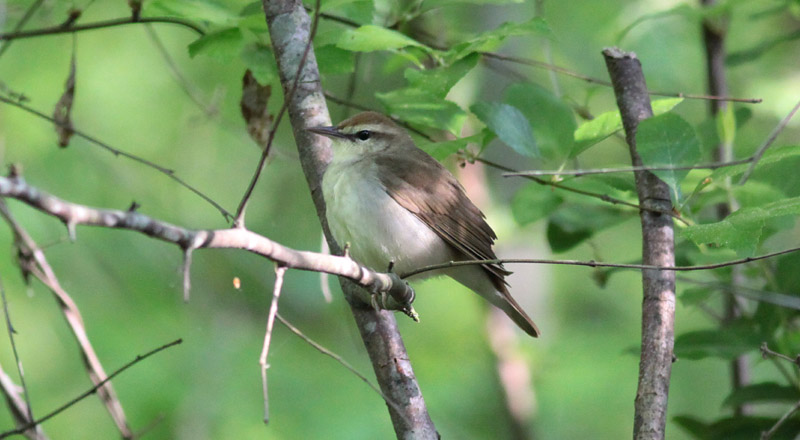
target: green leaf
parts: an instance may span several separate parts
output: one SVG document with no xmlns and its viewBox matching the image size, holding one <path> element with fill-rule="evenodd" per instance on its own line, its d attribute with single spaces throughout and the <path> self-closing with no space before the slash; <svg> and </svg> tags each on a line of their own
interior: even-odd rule
<svg viewBox="0 0 800 440">
<path fill-rule="evenodd" d="M 623 128 L 619 111 L 615 110 L 598 115 L 597 117 L 580 125 L 574 133 L 574 146 L 568 157 L 573 158 L 590 147 L 612 135 Z M 683 101 L 683 98 L 669 98 L 652 101 L 651 105 L 654 115 L 658 116 L 671 110 L 676 106 Z"/>
<path fill-rule="evenodd" d="M 482 131 L 479 133 L 471 136 L 449 141 L 433 143 L 434 142 L 426 142 L 424 139 L 417 142 L 419 147 L 436 159 L 440 161 L 462 149 L 466 149 L 469 144 L 478 144 L 483 145 L 490 134 L 486 131 Z"/>
<path fill-rule="evenodd" d="M 351 52 L 332 45 L 327 45 L 319 47 L 315 47 L 315 53 L 320 73 L 332 75 L 339 74 L 347 74 L 353 72 L 355 67 L 354 54 Z"/>
<path fill-rule="evenodd" d="M 407 88 L 385 93 L 375 93 L 376 98 L 384 104 L 388 112 L 408 122 L 438 129 L 443 128 L 456 135 L 460 133 L 467 116 L 466 112 L 453 102 L 437 98 L 424 90 L 411 88 Z"/>
<path fill-rule="evenodd" d="M 795 386 L 789 385 L 783 385 L 772 382 L 747 385 L 735 389 L 727 396 L 723 402 L 723 406 L 731 408 L 744 404 L 751 403 L 792 403 L 800 400 L 800 391 Z"/>
<path fill-rule="evenodd" d="M 797 177 L 798 173 L 794 173 L 787 175 L 782 168 L 787 167 L 795 169 L 800 165 L 800 146 L 786 146 L 788 147 L 777 148 L 767 151 L 758 163 L 754 172 L 753 178 L 759 178 L 765 175 L 767 180 L 774 178 L 784 185 L 772 185 L 778 188 L 791 187 Z M 750 163 L 743 164 L 726 167 L 715 170 L 708 178 L 699 182 L 692 194 L 693 197 L 709 185 L 717 183 L 723 184 L 729 178 L 734 179 L 742 174 L 750 167 Z M 777 167 L 778 172 L 773 172 L 773 167 Z M 795 195 L 790 192 L 787 195 Z"/>
<path fill-rule="evenodd" d="M 681 294 L 679 298 L 681 302 L 684 306 L 695 306 L 699 304 L 703 303 L 709 299 L 713 293 L 712 290 L 707 287 L 694 287 L 692 288 L 686 288 Z"/>
<path fill-rule="evenodd" d="M 613 226 L 631 218 L 633 214 L 625 214 L 616 209 L 607 206 L 603 204 L 577 203 L 571 203 L 562 206 L 551 216 L 547 231 L 548 242 L 554 252 L 562 252 L 568 250 L 606 228 Z"/>
<path fill-rule="evenodd" d="M 576 125 L 572 109 L 552 93 L 538 85 L 530 83 L 517 83 L 507 88 L 504 94 L 504 102 L 520 110 L 530 124 L 537 145 L 543 156 L 551 160 L 561 160 L 567 157 L 572 148 L 573 142 L 573 135 Z"/>
<path fill-rule="evenodd" d="M 337 44 L 339 48 L 352 51 L 361 52 L 368 52 L 384 50 L 395 50 L 410 46 L 419 47 L 424 47 L 421 43 L 399 32 L 375 25 L 365 25 L 355 29 L 349 30 L 342 35 Z"/>
<path fill-rule="evenodd" d="M 188 49 L 190 57 L 194 57 L 199 54 L 206 55 L 221 61 L 226 62 L 235 59 L 239 54 L 244 41 L 241 31 L 237 26 L 212 33 L 209 33 L 188 45 Z"/>
<path fill-rule="evenodd" d="M 741 256 L 753 256 L 761 236 L 766 221 L 789 215 L 800 215 L 800 197 L 795 197 L 766 204 L 760 207 L 753 207 L 743 208 L 731 214 L 720 222 L 690 226 L 683 230 L 684 235 L 698 245 L 712 243 L 716 245 L 731 248 Z"/>
<path fill-rule="evenodd" d="M 530 157 L 539 157 L 540 153 L 532 133 L 530 124 L 523 114 L 517 108 L 507 104 L 495 102 L 478 102 L 471 107 L 471 111 L 501 140 L 520 154 Z"/>
<path fill-rule="evenodd" d="M 276 61 L 273 54 L 270 49 L 266 46 L 258 44 L 249 44 L 241 51 L 241 58 L 246 67 L 250 69 L 257 81 L 261 84 L 279 84 L 279 75 Z"/>
<path fill-rule="evenodd" d="M 726 65 L 731 67 L 753 61 L 757 59 L 775 47 L 783 43 L 792 41 L 800 38 L 800 30 L 796 30 L 789 33 L 782 35 L 767 38 L 762 42 L 751 48 L 731 53 L 726 58 Z"/>
<path fill-rule="evenodd" d="M 725 359 L 731 359 L 748 352 L 757 350 L 762 341 L 760 336 L 753 333 L 752 329 L 743 327 L 728 327 L 723 329 L 700 330 L 687 332 L 676 337 L 674 352 L 677 357 L 695 360 L 713 357 Z"/>
<path fill-rule="evenodd" d="M 558 208 L 563 203 L 563 199 L 554 192 L 548 187 L 535 183 L 529 183 L 518 190 L 514 196 L 511 203 L 511 209 L 513 216 L 517 223 L 523 226 L 537 221 L 548 216 Z"/>
<path fill-rule="evenodd" d="M 783 292 L 789 293 L 798 294 L 798 286 L 800 286 L 800 270 L 797 269 L 800 267 L 800 253 L 797 252 L 779 257 L 778 260 L 774 275 L 773 275 L 778 288 Z"/>
<path fill-rule="evenodd" d="M 720 439 L 731 440 L 751 440 L 761 438 L 762 433 L 766 432 L 776 424 L 777 418 L 753 416 L 737 416 L 720 419 L 710 423 L 704 422 L 692 416 L 678 416 L 673 419 L 676 423 L 691 433 L 695 438 L 705 440 L 716 440 Z M 796 434 L 800 429 L 800 422 L 795 418 L 789 418 L 776 432 L 772 439 L 777 440 L 787 440 L 794 439 Z"/>
<path fill-rule="evenodd" d="M 573 248 L 593 235 L 593 231 L 586 229 L 569 230 L 565 228 L 560 224 L 551 220 L 547 226 L 546 236 L 552 251 L 556 253 L 563 252 Z"/>
<path fill-rule="evenodd" d="M 167 15 L 184 17 L 196 22 L 204 22 L 214 24 L 220 26 L 228 26 L 235 25 L 240 18 L 239 14 L 232 10 L 222 4 L 209 0 L 152 0 L 144 3 L 148 15 Z"/>
<path fill-rule="evenodd" d="M 456 60 L 473 53 L 494 51 L 504 42 L 506 38 L 513 36 L 532 35 L 549 37 L 552 36 L 552 31 L 544 20 L 539 17 L 535 17 L 525 22 L 517 23 L 507 22 L 495 29 L 481 34 L 471 39 L 453 46 L 445 55 L 445 59 Z"/>
<path fill-rule="evenodd" d="M 427 10 L 438 8 L 445 6 L 459 5 L 464 4 L 501 4 L 518 3 L 522 3 L 526 0 L 426 0 L 424 4 Z"/>
<path fill-rule="evenodd" d="M 454 85 L 476 66 L 480 56 L 477 54 L 473 54 L 457 61 L 451 65 L 443 66 L 433 69 L 422 70 L 418 69 L 407 69 L 404 74 L 410 86 L 416 88 L 426 90 L 438 97 L 443 99 Z"/>
<path fill-rule="evenodd" d="M 700 158 L 700 148 L 699 141 L 693 128 L 678 115 L 669 113 L 644 120 L 639 124 L 636 137 L 637 150 L 645 166 L 666 166 L 675 167 L 695 164 Z M 680 183 L 687 174 L 689 170 L 654 170 L 653 173 L 665 182 L 669 187 L 674 200 L 678 200 L 680 196 Z"/>
</svg>

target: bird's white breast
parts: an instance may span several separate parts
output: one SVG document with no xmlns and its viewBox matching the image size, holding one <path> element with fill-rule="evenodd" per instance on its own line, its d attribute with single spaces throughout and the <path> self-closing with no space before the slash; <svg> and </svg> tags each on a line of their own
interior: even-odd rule
<svg viewBox="0 0 800 440">
<path fill-rule="evenodd" d="M 332 234 L 341 247 L 349 243 L 351 256 L 357 261 L 375 270 L 386 271 L 390 261 L 394 261 L 394 271 L 400 273 L 428 265 L 448 261 L 453 258 L 451 249 L 437 234 L 413 214 L 401 206 L 389 195 L 378 177 L 379 171 L 373 161 L 365 160 L 363 156 L 331 163 L 323 176 L 322 188 L 327 210 L 327 218 Z"/>
</svg>

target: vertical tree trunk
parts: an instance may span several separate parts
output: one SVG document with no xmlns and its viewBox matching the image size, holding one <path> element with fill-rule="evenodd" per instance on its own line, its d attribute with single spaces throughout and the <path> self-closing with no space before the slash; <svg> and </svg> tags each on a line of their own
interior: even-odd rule
<svg viewBox="0 0 800 440">
<path fill-rule="evenodd" d="M 318 68 L 313 49 L 308 54 L 301 70 L 297 88 L 293 97 L 289 95 L 309 39 L 310 29 L 310 19 L 299 0 L 262 0 L 285 97 L 290 102 L 288 110 L 304 173 L 306 177 L 318 215 L 332 252 L 339 253 L 341 249 L 331 237 L 325 217 L 325 208 L 320 186 L 322 173 L 330 160 L 331 154 L 328 141 L 307 132 L 304 127 L 330 125 L 330 119 L 321 87 Z M 438 435 L 428 413 L 392 312 L 376 312 L 358 301 L 351 292 L 358 287 L 343 279 L 342 285 L 368 352 L 382 392 L 394 403 L 387 406 L 398 438 L 407 439 L 437 439 Z"/>
<path fill-rule="evenodd" d="M 708 86 L 708 94 L 715 96 L 728 96 L 728 89 L 725 71 L 725 38 L 727 30 L 727 17 L 723 16 L 712 20 L 704 20 L 702 24 L 703 39 L 705 48 Z M 739 356 L 730 362 L 732 389 L 738 389 L 749 383 L 749 369 L 746 356 Z M 736 299 L 733 292 L 725 292 L 725 304 L 724 325 L 728 324 L 739 316 Z M 732 145 L 722 140 L 714 152 L 714 160 L 720 162 L 729 161 L 733 159 Z M 731 197 L 727 203 L 721 203 L 717 205 L 717 220 L 722 220 L 736 209 L 735 200 Z M 728 102 L 720 100 L 709 100 L 711 117 L 716 117 L 718 113 L 727 111 Z M 731 274 L 731 284 L 735 287 L 743 284 L 741 267 L 733 266 Z M 748 406 L 743 404 L 735 407 L 734 411 L 735 415 L 743 415 L 749 412 Z M 701 4 L 707 7 L 716 4 L 718 0 L 701 0 Z M 726 184 L 730 186 L 730 178 Z"/>
<path fill-rule="evenodd" d="M 638 386 L 635 402 L 634 439 L 664 439 L 669 385 L 674 342 L 675 280 L 674 271 L 644 270 L 642 274 L 643 283 L 642 338 Z M 642 163 L 636 148 L 636 133 L 639 122 L 653 115 L 640 62 L 633 53 L 627 53 L 615 48 L 603 50 L 603 52 L 621 114 L 633 165 L 641 167 Z M 650 210 L 640 210 L 642 228 L 643 264 L 647 265 L 674 266 L 674 237 L 672 217 Z M 668 186 L 650 171 L 636 171 L 635 178 L 640 206 L 664 212 L 672 210 Z"/>
</svg>

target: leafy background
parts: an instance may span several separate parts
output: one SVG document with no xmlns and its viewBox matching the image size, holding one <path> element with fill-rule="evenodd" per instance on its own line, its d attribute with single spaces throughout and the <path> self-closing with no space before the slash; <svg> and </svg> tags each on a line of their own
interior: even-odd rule
<svg viewBox="0 0 800 440">
<path fill-rule="evenodd" d="M 688 1 L 545 2 L 544 20 L 536 19 L 533 2 L 435 0 L 418 3 L 323 1 L 323 11 L 369 25 L 358 29 L 322 20 L 315 46 L 327 91 L 346 97 L 352 71 L 358 70 L 353 102 L 390 112 L 440 140 L 451 134 L 468 139 L 433 145 L 420 138 L 419 143 L 456 170 L 499 234 L 498 255 L 631 262 L 641 255 L 637 212 L 507 177 L 487 167 L 458 168 L 454 152 L 465 146 L 491 160 L 521 169 L 623 166 L 629 161 L 625 146 L 614 134 L 614 99 L 610 89 L 560 75 L 554 83 L 548 71 L 479 57 L 475 51 L 493 51 L 542 60 L 548 47 L 556 64 L 599 79 L 607 77 L 600 50 L 613 44 L 639 54 L 651 90 L 703 93 L 705 80 L 699 6 Z M 60 223 L 14 202 L 12 209 L 43 246 L 65 287 L 80 305 L 91 338 L 108 371 L 177 336 L 186 342 L 131 369 L 113 382 L 134 428 L 151 427 L 149 438 L 391 438 L 393 434 L 383 401 L 357 378 L 279 326 L 270 356 L 271 424 L 263 426 L 258 358 L 274 274 L 270 263 L 239 251 L 201 251 L 194 256 L 192 301 L 182 303 L 179 249 L 129 232 L 80 228 L 73 244 Z M 271 108 L 278 109 L 280 94 L 261 9 L 250 1 L 160 1 L 145 2 L 145 15 L 170 15 L 189 19 L 209 29 L 203 38 L 184 28 L 164 24 L 151 26 L 204 105 L 189 99 L 142 24 L 77 33 L 75 125 L 93 136 L 169 168 L 231 210 L 249 181 L 259 150 L 246 134 L 238 107 L 242 75 L 247 67 L 262 81 L 274 84 Z M 630 436 L 637 374 L 641 292 L 639 272 L 554 266 L 513 266 L 512 291 L 544 332 L 540 340 L 518 339 L 515 349 L 530 364 L 535 402 L 532 426 L 537 438 L 620 438 Z M 798 255 L 790 255 L 744 268 L 752 298 L 744 302 L 745 317 L 721 330 L 715 318 L 724 294 L 703 284 L 679 282 L 676 353 L 669 404 L 669 438 L 717 437 L 727 428 L 752 438 L 797 400 L 796 375 L 758 357 L 761 341 L 789 355 L 800 350 L 796 328 Z M 737 158 L 750 155 L 797 100 L 797 1 L 729 2 L 712 11 L 730 14 L 728 75 L 733 96 L 764 98 L 760 105 L 735 105 L 727 124 L 709 119 L 705 100 L 660 101 L 662 115 L 641 128 L 656 164 L 657 153 L 673 147 L 675 163 L 708 162 L 719 137 L 734 142 Z M 485 324 L 488 307 L 475 295 L 443 278 L 418 285 L 419 324 L 397 317 L 429 409 L 443 438 L 506 438 L 512 436 Z M 29 182 L 70 201 L 124 210 L 135 199 L 143 213 L 187 227 L 216 228 L 227 225 L 216 210 L 156 171 L 107 153 L 78 137 L 59 150 L 51 124 L 6 105 L 0 107 L 0 142 L 3 164 L 20 163 Z M 700 226 L 678 225 L 680 264 L 697 264 L 753 255 L 797 244 L 797 123 L 791 123 L 748 184 L 730 191 L 743 208 L 719 224 L 712 216 L 713 204 L 729 199 L 724 177 L 738 178 L 747 166 L 667 175 L 683 215 Z M 89 387 L 77 350 L 50 294 L 38 283 L 26 286 L 15 266 L 10 233 L 2 228 L 0 267 L 35 413 L 43 415 Z M 289 130 L 283 127 L 276 140 L 275 153 L 248 210 L 247 227 L 293 248 L 319 250 L 321 235 Z M 299 328 L 371 376 L 371 369 L 346 306 L 339 294 L 330 305 L 323 300 L 315 273 L 288 273 L 280 312 Z M 0 61 L 0 79 L 5 88 L 25 94 L 31 106 L 49 114 L 62 92 L 74 43 L 69 34 L 15 41 Z M 117 434 L 100 402 L 90 397 L 43 425 L 55 439 L 112 438 Z M 569 185 L 633 201 L 632 178 L 617 174 L 566 180 Z M 758 388 L 732 398 L 727 360 L 746 353 Z M 90 2 L 46 2 L 27 28 L 61 24 L 70 6 L 83 7 Z M 125 2 L 94 2 L 78 23 L 127 16 Z M 753 420 L 725 421 L 736 401 L 766 400 Z M 0 20 L 9 31 L 31 2 L 1 1 Z M 690 277 L 708 283 L 729 283 L 730 270 Z M 14 363 L 7 343 L 0 355 L 6 369 Z M 353 112 L 331 104 L 334 121 Z M 764 291 L 785 294 L 778 308 Z M 584 110 L 598 117 L 592 125 L 577 115 Z M 0 413 L 0 428 L 14 425 L 9 416 Z M 241 291 L 232 286 L 234 276 L 242 279 Z M 445 67 L 431 70 L 431 59 Z"/>
</svg>

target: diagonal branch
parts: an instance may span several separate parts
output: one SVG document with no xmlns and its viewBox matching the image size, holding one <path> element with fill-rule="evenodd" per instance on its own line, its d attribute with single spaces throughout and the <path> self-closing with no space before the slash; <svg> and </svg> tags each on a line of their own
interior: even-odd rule
<svg viewBox="0 0 800 440">
<path fill-rule="evenodd" d="M 15 219 L 11 214 L 4 200 L 0 200 L 0 215 L 6 220 L 13 232 L 20 261 L 20 265 L 25 274 L 32 274 L 50 289 L 58 303 L 67 322 L 78 344 L 85 367 L 92 382 L 97 385 L 103 382 L 107 377 L 103 367 L 89 339 L 79 308 L 68 293 L 62 288 L 57 277 L 46 259 L 44 254 L 28 233 Z M 123 438 L 132 438 L 133 434 L 130 428 L 121 404 L 111 383 L 106 383 L 98 388 L 97 393 L 114 421 Z"/>
<path fill-rule="evenodd" d="M 328 273 L 345 277 L 374 292 L 389 294 L 383 305 L 388 309 L 401 311 L 413 315 L 414 290 L 394 273 L 379 273 L 358 264 L 350 258 L 304 251 L 297 251 L 281 245 L 265 237 L 242 228 L 211 230 L 191 230 L 163 222 L 132 210 L 126 211 L 99 209 L 68 202 L 30 186 L 20 177 L 0 177 L 0 197 L 14 198 L 49 215 L 59 218 L 72 231 L 76 225 L 87 225 L 136 231 L 151 237 L 175 244 L 183 249 L 222 248 L 244 249 L 293 269 Z M 370 294 L 362 291 L 358 298 L 369 304 Z"/>
</svg>

